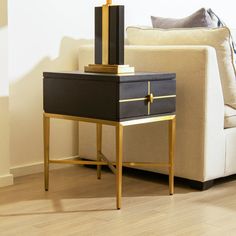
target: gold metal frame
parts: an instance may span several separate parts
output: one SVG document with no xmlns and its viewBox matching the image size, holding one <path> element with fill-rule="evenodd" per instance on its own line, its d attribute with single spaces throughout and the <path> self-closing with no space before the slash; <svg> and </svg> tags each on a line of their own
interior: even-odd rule
<svg viewBox="0 0 236 236">
<path fill-rule="evenodd" d="M 126 121 L 119 122 L 113 121 L 80 117 L 47 113 L 43 113 L 44 139 L 44 169 L 45 191 L 48 191 L 49 187 L 49 163 L 66 164 L 93 165 L 97 165 L 97 178 L 100 179 L 101 177 L 101 165 L 108 165 L 112 172 L 116 174 L 116 205 L 117 209 L 121 209 L 122 187 L 122 166 L 133 167 L 135 166 L 140 167 L 165 167 L 169 169 L 169 192 L 171 196 L 174 192 L 174 167 L 175 145 L 175 132 L 176 120 L 175 115 L 160 116 Z M 50 118 L 58 119 L 62 119 L 78 121 L 86 122 L 95 123 L 97 128 L 97 160 L 95 161 L 81 160 L 83 159 L 73 160 L 50 160 L 49 151 L 50 153 L 50 142 L 49 144 L 50 136 Z M 143 124 L 148 123 L 160 122 L 161 121 L 168 121 L 169 125 L 169 158 L 168 162 L 164 163 L 138 162 L 123 162 L 123 127 L 127 126 Z M 107 125 L 116 126 L 116 162 L 110 162 L 102 153 L 102 124 Z"/>
</svg>

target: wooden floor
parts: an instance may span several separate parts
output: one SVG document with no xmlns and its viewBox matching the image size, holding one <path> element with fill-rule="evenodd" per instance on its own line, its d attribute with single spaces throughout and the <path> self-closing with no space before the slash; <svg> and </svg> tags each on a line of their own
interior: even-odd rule
<svg viewBox="0 0 236 236">
<path fill-rule="evenodd" d="M 0 236 L 12 235 L 17 236 L 51 235 L 102 236 L 114 236 L 119 235 L 123 236 L 180 235 L 222 235 L 227 236 L 236 234 L 236 180 L 218 184 L 209 190 L 202 192 L 190 189 L 187 185 L 176 184 L 174 196 L 169 196 L 167 181 L 157 179 L 145 178 L 139 175 L 132 175 L 126 174 L 123 178 L 124 185 L 123 194 L 123 208 L 119 211 L 115 209 L 115 178 L 113 174 L 107 171 L 103 172 L 102 180 L 96 180 L 96 169 L 75 166 L 51 171 L 50 192 L 43 192 L 43 174 L 37 174 L 16 178 L 14 186 L 0 188 Z"/>
</svg>

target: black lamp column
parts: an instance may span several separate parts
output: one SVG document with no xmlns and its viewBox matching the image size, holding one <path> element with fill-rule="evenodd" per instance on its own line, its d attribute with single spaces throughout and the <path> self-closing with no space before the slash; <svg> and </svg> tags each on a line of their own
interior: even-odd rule
<svg viewBox="0 0 236 236">
<path fill-rule="evenodd" d="M 102 24 L 103 18 L 103 7 L 95 7 L 95 64 L 109 64 L 124 65 L 124 6 L 112 6 L 112 4 L 109 8 L 108 24 Z M 104 35 L 109 37 L 108 38 L 102 37 L 105 30 L 109 33 Z M 108 28 L 108 30 L 103 28 L 103 26 Z"/>
<path fill-rule="evenodd" d="M 94 59 L 96 64 L 89 65 L 85 67 L 85 72 L 90 72 L 113 73 L 117 74 L 122 73 L 134 73 L 134 68 L 128 65 L 124 65 L 124 6 L 120 5 L 112 5 L 112 0 L 107 0 L 107 3 L 104 5 L 99 7 L 95 7 L 95 55 Z"/>
</svg>

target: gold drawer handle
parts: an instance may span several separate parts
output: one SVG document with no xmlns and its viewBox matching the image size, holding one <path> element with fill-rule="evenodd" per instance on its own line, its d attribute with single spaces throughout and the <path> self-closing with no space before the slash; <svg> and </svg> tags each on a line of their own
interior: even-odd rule
<svg viewBox="0 0 236 236">
<path fill-rule="evenodd" d="M 154 97 L 152 93 L 146 96 L 147 101 L 151 103 L 152 104 L 154 100 Z"/>
</svg>

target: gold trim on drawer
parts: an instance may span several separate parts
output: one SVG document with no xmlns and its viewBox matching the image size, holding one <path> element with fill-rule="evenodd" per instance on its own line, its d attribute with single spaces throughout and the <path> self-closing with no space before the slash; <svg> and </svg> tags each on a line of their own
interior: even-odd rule
<svg viewBox="0 0 236 236">
<path fill-rule="evenodd" d="M 143 98 L 139 98 L 127 99 L 119 100 L 120 103 L 129 102 L 140 101 L 144 101 L 148 99 L 145 97 Z"/>
<path fill-rule="evenodd" d="M 150 115 L 151 107 L 151 100 L 153 104 L 153 93 L 151 97 L 151 84 L 149 80 L 148 82 L 148 95 L 146 96 L 148 103 L 148 115 Z"/>
<path fill-rule="evenodd" d="M 146 98 L 148 102 L 152 104 L 154 100 L 154 97 L 152 93 L 148 95 L 147 94 Z"/>
<path fill-rule="evenodd" d="M 176 95 L 167 95 L 165 96 L 157 96 L 152 99 L 156 100 L 154 99 L 159 99 L 172 98 L 176 97 Z"/>
<path fill-rule="evenodd" d="M 139 101 L 143 101 L 147 100 L 148 102 L 148 96 L 151 96 L 149 95 L 147 95 L 147 97 L 142 98 L 138 98 L 126 99 L 119 100 L 119 103 L 132 102 Z M 153 100 L 159 99 L 170 98 L 176 97 L 176 95 L 168 95 L 164 96 L 159 96 L 153 97 Z"/>
</svg>

